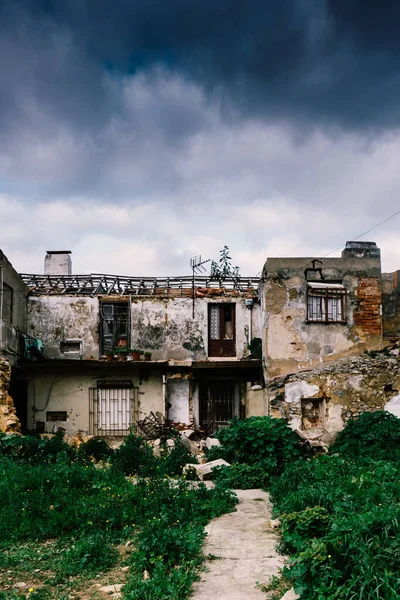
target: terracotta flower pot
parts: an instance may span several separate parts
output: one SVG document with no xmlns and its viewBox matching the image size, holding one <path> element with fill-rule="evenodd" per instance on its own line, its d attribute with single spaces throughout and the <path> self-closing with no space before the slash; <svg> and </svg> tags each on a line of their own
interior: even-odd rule
<svg viewBox="0 0 400 600">
<path fill-rule="evenodd" d="M 147 361 L 151 361 L 151 354 L 145 354 L 144 356 L 144 360 Z"/>
<path fill-rule="evenodd" d="M 131 354 L 132 360 L 135 361 L 140 361 L 140 354 L 141 353 L 132 351 Z"/>
<path fill-rule="evenodd" d="M 127 354 L 125 353 L 118 353 L 118 360 L 121 361 L 126 361 L 127 359 Z"/>
</svg>

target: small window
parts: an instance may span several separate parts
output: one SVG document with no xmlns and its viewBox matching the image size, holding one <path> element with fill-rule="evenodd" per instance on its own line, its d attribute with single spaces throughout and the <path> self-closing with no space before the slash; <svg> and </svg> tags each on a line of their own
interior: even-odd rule
<svg viewBox="0 0 400 600">
<path fill-rule="evenodd" d="M 301 398 L 302 424 L 302 429 L 324 428 L 326 407 L 326 402 L 325 398 Z"/>
<path fill-rule="evenodd" d="M 345 323 L 347 320 L 347 301 L 346 288 L 341 284 L 336 283 L 308 282 L 307 287 L 307 322 L 330 323 Z"/>
<path fill-rule="evenodd" d="M 5 321 L 12 323 L 13 317 L 13 288 L 8 285 L 9 284 L 3 283 L 3 312 L 2 316 Z"/>
<path fill-rule="evenodd" d="M 78 355 L 78 356 L 82 355 L 82 345 L 83 345 L 81 340 L 65 340 L 61 342 L 60 343 L 60 349 L 61 353 L 69 355 Z"/>
</svg>

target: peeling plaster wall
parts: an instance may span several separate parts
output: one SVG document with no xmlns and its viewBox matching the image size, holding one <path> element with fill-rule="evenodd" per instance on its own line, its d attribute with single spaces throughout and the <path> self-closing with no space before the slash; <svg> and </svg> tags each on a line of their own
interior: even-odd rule
<svg viewBox="0 0 400 600">
<path fill-rule="evenodd" d="M 101 372 L 97 369 L 87 369 L 83 372 L 76 371 L 70 374 L 65 372 L 65 369 L 54 368 L 44 373 L 38 373 L 29 381 L 28 390 L 28 428 L 35 428 L 35 422 L 45 422 L 46 432 L 52 432 L 54 424 L 63 428 L 69 433 L 73 434 L 80 431 L 86 434 L 89 432 L 89 388 L 97 386 L 97 382 L 103 380 L 129 380 L 137 390 L 139 419 L 142 419 L 152 411 L 164 413 L 162 372 L 158 370 L 138 370 L 127 367 L 127 369 L 108 369 Z M 67 421 L 54 422 L 46 421 L 46 411 L 67 411 Z"/>
<path fill-rule="evenodd" d="M 202 360 L 207 358 L 208 348 L 208 304 L 212 302 L 222 303 L 227 302 L 236 304 L 236 354 L 238 358 L 248 355 L 247 348 L 250 316 L 252 321 L 252 337 L 260 337 L 260 310 L 258 304 L 250 311 L 245 305 L 245 297 L 224 295 L 207 298 L 195 298 L 195 315 L 192 319 L 192 298 L 175 298 L 149 297 L 132 299 L 131 310 L 131 346 L 152 352 L 152 359 Z M 99 299 L 89 297 L 40 295 L 30 297 L 28 303 L 28 334 L 43 340 L 46 358 L 53 359 L 68 358 L 61 352 L 60 342 L 67 339 L 81 339 L 83 343 L 83 359 L 99 359 Z M 111 295 L 107 300 L 112 301 Z"/>
<path fill-rule="evenodd" d="M 317 436 L 329 443 L 344 426 L 347 420 L 366 411 L 387 410 L 400 416 L 400 373 L 399 348 L 392 349 L 366 355 L 344 358 L 333 363 L 322 365 L 315 369 L 277 378 L 269 382 L 270 412 L 272 416 L 286 418 L 292 428 L 305 430 L 310 437 Z M 321 399 L 321 406 L 324 413 L 319 427 L 304 427 L 305 407 L 304 399 Z"/>
<path fill-rule="evenodd" d="M 83 341 L 83 359 L 99 358 L 99 302 L 97 298 L 73 296 L 43 296 L 30 297 L 28 301 L 28 333 L 34 337 L 41 339 L 44 345 L 44 354 L 47 359 L 56 359 L 65 358 L 60 348 L 60 343 L 67 339 L 79 339 Z"/>
<path fill-rule="evenodd" d="M 380 258 L 366 258 L 345 258 L 323 259 L 321 267 L 325 281 L 341 281 L 347 290 L 347 324 L 335 323 L 307 323 L 306 288 L 305 268 L 311 266 L 311 258 L 268 259 L 264 271 L 261 293 L 263 316 L 262 332 L 266 379 L 295 372 L 346 356 L 359 353 L 368 348 L 380 348 L 382 333 L 380 277 Z M 308 280 L 318 279 L 319 275 L 316 271 L 308 274 Z"/>
<path fill-rule="evenodd" d="M 168 419 L 175 423 L 184 423 L 190 426 L 190 410 L 189 412 L 190 382 L 188 378 L 168 378 L 167 395 L 169 408 L 168 409 Z"/>
<path fill-rule="evenodd" d="M 192 300 L 188 298 L 174 298 L 168 299 L 148 298 L 144 300 L 134 300 L 132 306 L 132 345 L 141 348 L 151 350 L 153 358 L 157 359 L 194 360 L 202 360 L 208 357 L 208 303 L 234 303 L 236 307 L 236 356 L 240 358 L 248 354 L 249 310 L 245 305 L 245 298 L 224 296 L 209 299 L 203 298 L 197 298 L 195 302 L 195 315 L 192 319 Z M 252 337 L 259 337 L 259 306 L 255 306 L 251 312 L 252 322 Z"/>
</svg>

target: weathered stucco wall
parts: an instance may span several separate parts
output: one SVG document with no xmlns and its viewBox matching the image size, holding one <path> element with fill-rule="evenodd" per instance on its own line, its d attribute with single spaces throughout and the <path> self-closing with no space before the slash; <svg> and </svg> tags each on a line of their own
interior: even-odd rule
<svg viewBox="0 0 400 600">
<path fill-rule="evenodd" d="M 260 307 L 256 304 L 251 311 L 245 306 L 245 297 L 223 295 L 209 298 L 196 298 L 194 319 L 192 316 L 192 299 L 184 297 L 172 298 L 149 297 L 133 298 L 131 305 L 131 347 L 151 351 L 153 360 L 165 359 L 184 360 L 202 360 L 208 357 L 208 306 L 209 302 L 232 303 L 236 304 L 236 355 L 240 358 L 249 354 L 247 348 L 251 318 L 251 337 L 260 337 Z M 43 340 L 45 357 L 49 359 L 72 358 L 62 352 L 61 342 L 70 339 L 83 341 L 83 359 L 99 359 L 99 331 L 100 327 L 99 298 L 68 296 L 50 296 L 42 295 L 30 297 L 28 303 L 28 334 Z M 113 297 L 107 297 L 107 301 L 112 301 Z"/>
<path fill-rule="evenodd" d="M 259 308 L 257 304 L 251 312 L 245 305 L 245 298 L 241 298 L 225 296 L 222 298 L 218 296 L 214 298 L 197 298 L 195 302 L 195 314 L 192 318 L 192 300 L 188 298 L 174 298 L 166 299 L 151 298 L 134 300 L 132 304 L 132 346 L 153 351 L 152 355 L 155 359 L 196 360 L 206 359 L 208 355 L 208 303 L 234 303 L 236 307 L 236 356 L 240 357 L 248 355 L 249 314 L 252 319 L 252 337 L 259 337 Z"/>
<path fill-rule="evenodd" d="M 99 358 L 99 303 L 97 298 L 70 296 L 47 296 L 32 296 L 28 300 L 28 312 L 27 319 L 28 333 L 34 337 L 39 338 L 44 343 L 44 354 L 47 359 L 53 359 L 66 358 L 62 351 L 61 343 L 67 339 L 79 339 L 83 341 L 83 359 Z"/>
<path fill-rule="evenodd" d="M 0 351 L 7 355 L 7 360 L 13 365 L 16 363 L 19 351 L 19 339 L 17 330 L 24 332 L 26 331 L 26 323 L 27 309 L 26 305 L 27 299 L 27 288 L 20 277 L 6 257 L 0 249 Z M 4 299 L 4 284 L 11 288 L 12 292 L 12 311 L 11 320 L 5 318 L 3 307 Z"/>
<path fill-rule="evenodd" d="M 319 271 L 305 273 L 306 267 L 311 265 L 312 259 L 302 258 L 293 259 L 268 259 L 264 272 L 261 296 L 263 313 L 263 350 L 266 368 L 265 375 L 266 379 L 303 370 L 324 362 L 335 360 L 343 356 L 361 352 L 367 348 L 380 348 L 382 328 L 381 315 L 380 262 L 378 258 L 346 258 L 324 259 L 318 266 L 322 270 L 324 281 L 341 281 L 347 290 L 347 323 L 307 323 L 307 281 L 314 280 Z"/>
<path fill-rule="evenodd" d="M 97 383 L 104 380 L 131 381 L 135 390 L 139 419 L 142 419 L 152 411 L 164 414 L 163 385 L 162 373 L 158 370 L 123 368 L 114 369 L 109 368 L 100 373 L 98 369 L 75 370 L 69 374 L 64 369 L 55 367 L 43 373 L 39 371 L 31 377 L 28 387 L 28 429 L 34 429 L 37 422 L 45 423 L 45 432 L 52 432 L 54 425 L 61 427 L 68 433 L 76 433 L 80 431 L 85 434 L 89 433 L 89 389 L 97 386 Z M 46 420 L 46 414 L 50 411 L 67 411 L 67 421 L 54 422 Z"/>
<path fill-rule="evenodd" d="M 322 365 L 315 369 L 277 378 L 269 382 L 270 412 L 273 416 L 285 417 L 293 428 L 301 429 L 312 437 L 318 436 L 324 441 L 330 442 L 343 427 L 347 420 L 364 412 L 385 409 L 395 413 L 399 411 L 400 367 L 398 346 L 378 352 L 372 351 L 368 354 L 341 359 L 331 364 Z"/>
</svg>

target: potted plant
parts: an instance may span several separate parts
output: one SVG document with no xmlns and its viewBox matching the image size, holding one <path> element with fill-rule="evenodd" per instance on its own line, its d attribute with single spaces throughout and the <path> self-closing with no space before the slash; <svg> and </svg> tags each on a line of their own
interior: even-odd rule
<svg viewBox="0 0 400 600">
<path fill-rule="evenodd" d="M 114 352 L 112 351 L 108 351 L 105 353 L 106 357 L 106 361 L 113 361 L 114 357 Z"/>
<path fill-rule="evenodd" d="M 152 353 L 149 351 L 145 351 L 144 354 L 144 360 L 147 361 L 151 361 L 151 359 Z"/>
<path fill-rule="evenodd" d="M 129 352 L 128 348 L 124 347 L 120 347 L 122 348 L 116 348 L 116 350 L 115 351 L 118 356 L 118 360 L 121 361 L 126 361 Z"/>
<path fill-rule="evenodd" d="M 133 361 L 140 361 L 141 351 L 135 348 L 130 350 L 131 356 Z"/>
</svg>

